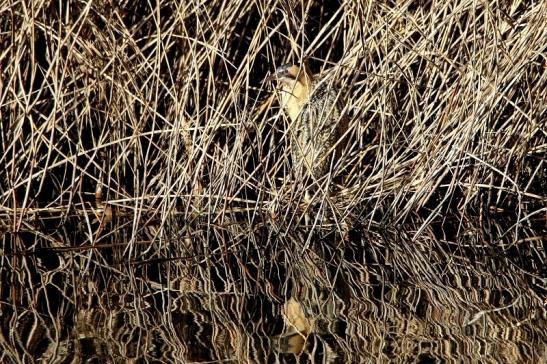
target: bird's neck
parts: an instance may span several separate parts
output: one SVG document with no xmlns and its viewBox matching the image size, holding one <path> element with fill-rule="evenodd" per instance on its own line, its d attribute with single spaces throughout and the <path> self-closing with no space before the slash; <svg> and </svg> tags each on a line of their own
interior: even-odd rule
<svg viewBox="0 0 547 364">
<path fill-rule="evenodd" d="M 298 80 L 288 83 L 283 87 L 282 98 L 282 105 L 293 122 L 298 118 L 304 105 L 308 102 L 309 97 L 312 90 L 313 82 L 312 78 L 307 75 L 302 75 Z"/>
</svg>

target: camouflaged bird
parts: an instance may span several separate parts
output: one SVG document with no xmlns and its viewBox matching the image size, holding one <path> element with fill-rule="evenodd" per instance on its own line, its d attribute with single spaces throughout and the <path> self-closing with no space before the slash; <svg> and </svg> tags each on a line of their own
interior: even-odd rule
<svg viewBox="0 0 547 364">
<path fill-rule="evenodd" d="M 347 120 L 341 115 L 342 109 L 342 104 L 339 100 L 338 92 L 326 79 L 317 79 L 311 74 L 306 66 L 299 67 L 291 64 L 286 64 L 277 68 L 275 72 L 268 80 L 276 80 L 278 84 L 280 104 L 291 120 L 289 131 L 291 142 L 291 155 L 295 171 L 306 171 L 316 179 L 321 178 L 329 172 L 332 156 L 340 156 L 344 145 L 340 140 L 347 128 Z"/>
</svg>

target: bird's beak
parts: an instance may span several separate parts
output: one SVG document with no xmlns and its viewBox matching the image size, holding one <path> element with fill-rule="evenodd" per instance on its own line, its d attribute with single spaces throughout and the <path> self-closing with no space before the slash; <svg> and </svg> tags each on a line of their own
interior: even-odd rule
<svg viewBox="0 0 547 364">
<path fill-rule="evenodd" d="M 264 82 L 269 82 L 274 80 L 277 79 L 277 75 L 278 74 L 274 73 L 268 76 L 264 79 Z"/>
</svg>

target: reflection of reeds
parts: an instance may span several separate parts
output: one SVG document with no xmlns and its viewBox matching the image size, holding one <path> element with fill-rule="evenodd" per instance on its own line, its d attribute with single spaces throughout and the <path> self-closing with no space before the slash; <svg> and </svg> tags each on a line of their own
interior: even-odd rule
<svg viewBox="0 0 547 364">
<path fill-rule="evenodd" d="M 75 308 L 97 304 L 97 297 L 114 288 L 119 296 L 156 289 L 154 284 L 188 291 L 263 294 L 280 304 L 296 293 L 295 276 L 322 288 L 321 295 L 342 292 L 334 283 L 340 279 L 354 298 L 366 295 L 360 285 L 405 282 L 444 285 L 450 299 L 436 297 L 445 306 L 461 293 L 462 275 L 470 271 L 470 280 L 499 271 L 511 278 L 491 277 L 514 297 L 529 295 L 528 305 L 539 303 L 536 290 L 545 289 L 541 227 L 545 228 L 547 177 L 547 62 L 546 2 L 502 4 L 461 0 L 432 5 L 427 2 L 347 2 L 335 9 L 315 0 L 302 7 L 301 3 L 227 0 L 202 3 L 163 1 L 152 9 L 147 2 L 84 2 L 67 5 L 59 1 L 19 2 L 0 7 L 0 232 L 4 233 L 0 248 L 0 301 L 39 312 L 51 320 L 68 317 Z M 262 79 L 284 62 L 298 63 L 306 57 L 312 69 L 338 85 L 349 121 L 348 146 L 325 179 L 333 188 L 315 188 L 310 203 L 304 199 L 305 188 L 293 176 L 289 151 L 290 126 Z M 13 337 L 0 345 L 13 359 L 24 351 Z M 474 314 L 490 310 L 471 299 L 462 299 L 477 306 Z M 81 284 L 94 281 L 98 289 L 90 294 Z M 312 226 L 301 227 L 303 214 L 312 215 Z M 492 214 L 511 223 L 491 224 Z M 495 302 L 502 308 L 512 302 Z"/>
</svg>

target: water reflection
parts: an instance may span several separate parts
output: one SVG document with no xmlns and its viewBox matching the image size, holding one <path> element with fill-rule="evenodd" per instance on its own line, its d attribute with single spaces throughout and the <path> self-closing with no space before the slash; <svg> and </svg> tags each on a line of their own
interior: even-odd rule
<svg viewBox="0 0 547 364">
<path fill-rule="evenodd" d="M 276 234 L 263 228 L 250 238 L 243 226 L 234 226 L 231 231 L 218 231 L 208 248 L 176 239 L 164 243 L 167 249 L 163 258 L 142 253 L 140 261 L 124 262 L 121 246 L 94 251 L 95 257 L 89 261 L 89 250 L 46 250 L 41 253 L 10 256 L 25 262 L 25 269 L 17 273 L 23 282 L 34 282 L 32 286 L 6 283 L 8 275 L 3 269 L 0 307 L 2 362 L 41 360 L 45 362 L 243 362 L 256 363 L 303 362 L 336 363 L 393 361 L 430 363 L 449 361 L 544 362 L 546 333 L 545 293 L 539 258 L 541 243 L 515 246 L 469 245 L 469 233 L 460 240 L 432 232 L 413 240 L 399 230 L 355 230 L 344 242 L 334 234 L 315 234 L 307 250 L 304 238 Z M 12 246 L 12 238 L 41 247 L 43 235 L 29 233 L 25 236 L 4 236 L 4 246 Z"/>
</svg>

